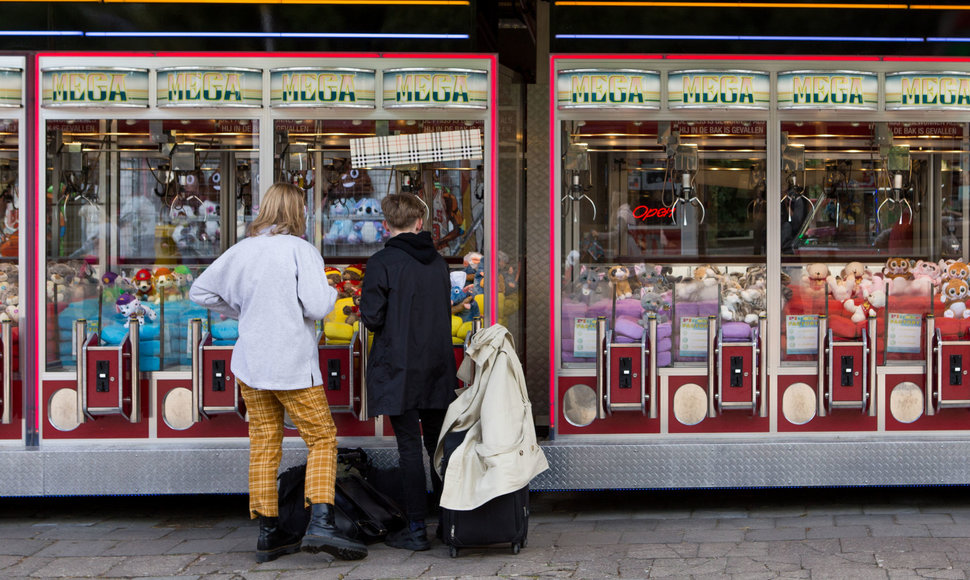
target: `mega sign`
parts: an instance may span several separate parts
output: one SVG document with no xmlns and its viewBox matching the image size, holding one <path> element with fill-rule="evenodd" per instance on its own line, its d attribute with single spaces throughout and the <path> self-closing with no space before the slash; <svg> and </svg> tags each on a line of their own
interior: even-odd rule
<svg viewBox="0 0 970 580">
<path fill-rule="evenodd" d="M 469 108 L 482 109 L 487 108 L 488 88 L 486 71 L 455 69 L 397 69 L 385 71 L 383 77 L 383 100 L 385 108 L 420 107 L 445 108 Z"/>
<path fill-rule="evenodd" d="M 667 89 L 670 108 L 679 109 L 698 107 L 732 109 L 767 109 L 770 93 L 767 73 L 748 71 L 681 71 L 670 73 L 667 77 Z"/>
<path fill-rule="evenodd" d="M 157 73 L 157 104 L 161 107 L 171 106 L 196 107 L 245 106 L 257 107 L 262 105 L 262 71 L 254 69 L 206 69 L 179 67 L 174 68 L 159 69 Z"/>
<path fill-rule="evenodd" d="M 296 106 L 307 107 L 336 107 L 373 108 L 375 104 L 375 75 L 374 70 L 350 69 L 290 68 L 271 71 L 271 106 L 276 107 Z"/>
<path fill-rule="evenodd" d="M 629 108 L 658 109 L 660 102 L 660 74 L 653 71 L 625 70 L 566 70 L 558 72 L 557 89 L 557 100 L 559 109 L 586 108 Z"/>
<path fill-rule="evenodd" d="M 769 82 L 769 74 L 750 71 L 681 71 L 668 74 L 668 99 L 670 108 L 732 108 L 767 109 L 770 95 Z"/>
<path fill-rule="evenodd" d="M 794 71 L 779 73 L 777 82 L 778 96 L 778 108 L 783 109 L 853 109 L 876 110 L 878 101 L 878 78 L 875 73 L 838 71 Z"/>
<path fill-rule="evenodd" d="M 71 106 L 97 106 L 101 107 L 122 106 L 148 107 L 148 71 L 143 69 L 104 68 L 100 69 L 74 68 L 71 69 L 51 69 L 43 71 L 42 90 L 42 102 L 44 107 Z"/>
<path fill-rule="evenodd" d="M 970 73 L 910 73 L 886 73 L 886 110 L 914 109 L 929 110 L 970 110 Z"/>
<path fill-rule="evenodd" d="M 0 107 L 20 107 L 22 104 L 22 93 L 23 87 L 22 76 L 22 70 L 18 68 L 0 68 Z"/>
</svg>

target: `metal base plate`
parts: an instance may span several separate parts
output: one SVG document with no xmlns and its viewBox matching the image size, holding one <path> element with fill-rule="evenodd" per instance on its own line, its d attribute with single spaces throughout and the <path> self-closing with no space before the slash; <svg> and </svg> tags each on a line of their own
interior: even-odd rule
<svg viewBox="0 0 970 580">
<path fill-rule="evenodd" d="M 615 439 L 562 439 L 542 444 L 551 468 L 535 478 L 530 487 L 535 490 L 643 489 L 741 487 L 920 485 L 970 484 L 970 439 L 948 438 L 943 434 L 919 439 L 825 437 L 766 441 L 757 439 L 652 441 L 618 443 Z M 52 446 L 41 449 L 0 448 L 0 496 L 247 493 L 248 447 L 246 440 L 213 448 L 211 442 L 173 446 L 147 444 L 140 446 L 73 444 Z M 397 452 L 394 439 L 343 438 L 340 447 L 364 447 L 376 467 L 396 466 Z M 307 451 L 299 440 L 285 441 L 282 468 L 302 462 Z"/>
</svg>

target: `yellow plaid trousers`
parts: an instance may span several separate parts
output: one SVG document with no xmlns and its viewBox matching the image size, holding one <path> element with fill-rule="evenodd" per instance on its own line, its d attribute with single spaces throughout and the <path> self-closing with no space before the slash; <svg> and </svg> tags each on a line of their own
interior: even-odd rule
<svg viewBox="0 0 970 580">
<path fill-rule="evenodd" d="M 238 381 L 249 415 L 250 460 L 249 469 L 249 503 L 251 519 L 259 516 L 278 517 L 277 476 L 282 456 L 282 442 L 284 435 L 283 413 L 285 408 L 308 448 L 307 466 L 305 484 L 305 503 L 334 503 L 337 449 L 336 430 L 322 386 L 293 390 L 268 390 L 254 389 Z"/>
</svg>

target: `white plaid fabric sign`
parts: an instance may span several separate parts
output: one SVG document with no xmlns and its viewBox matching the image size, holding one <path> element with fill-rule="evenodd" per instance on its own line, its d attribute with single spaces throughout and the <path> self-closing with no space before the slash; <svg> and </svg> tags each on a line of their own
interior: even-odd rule
<svg viewBox="0 0 970 580">
<path fill-rule="evenodd" d="M 352 139 L 350 143 L 351 156 L 353 166 L 358 168 L 403 165 L 454 160 L 483 158 L 483 148 L 481 130 L 469 130 L 453 131 Z"/>
</svg>

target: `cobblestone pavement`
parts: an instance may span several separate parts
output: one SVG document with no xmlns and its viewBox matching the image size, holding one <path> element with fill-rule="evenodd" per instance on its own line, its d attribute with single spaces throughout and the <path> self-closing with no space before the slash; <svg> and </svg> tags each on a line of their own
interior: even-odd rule
<svg viewBox="0 0 970 580">
<path fill-rule="evenodd" d="M 853 579 L 970 578 L 970 489 L 963 487 L 938 488 L 656 491 L 533 493 L 528 546 L 514 556 L 507 547 L 465 551 L 452 560 L 446 547 L 434 540 L 432 550 L 416 554 L 374 544 L 367 559 L 357 562 L 331 561 L 330 556 L 299 553 L 260 565 L 253 560 L 256 525 L 246 518 L 245 496 L 0 499 L 0 578 L 145 577 L 278 579 L 321 578 L 636 578 L 759 579 L 764 578 Z"/>
</svg>

